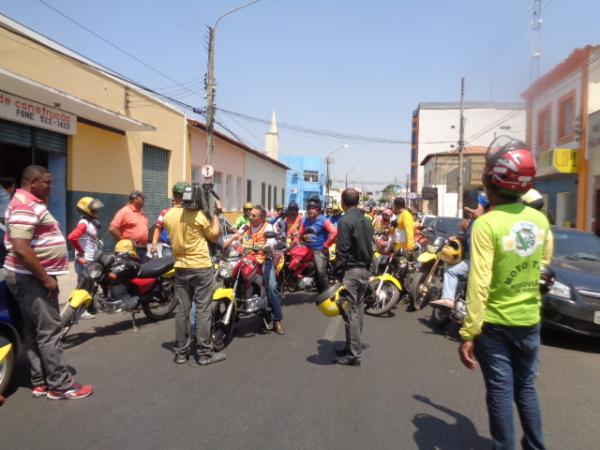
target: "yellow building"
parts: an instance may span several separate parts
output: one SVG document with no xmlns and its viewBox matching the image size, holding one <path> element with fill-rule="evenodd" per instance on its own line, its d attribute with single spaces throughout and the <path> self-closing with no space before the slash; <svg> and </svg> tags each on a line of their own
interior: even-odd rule
<svg viewBox="0 0 600 450">
<path fill-rule="evenodd" d="M 0 176 L 18 179 L 23 168 L 32 163 L 48 166 L 53 175 L 53 191 L 48 205 L 66 232 L 73 227 L 79 217 L 74 205 L 81 196 L 90 195 L 101 199 L 105 205 L 101 218 L 105 231 L 115 211 L 126 203 L 128 193 L 135 188 L 146 193 L 145 212 L 152 224 L 162 207 L 168 206 L 169 188 L 176 181 L 190 179 L 190 158 L 187 143 L 187 122 L 183 112 L 148 92 L 51 40 L 0 14 Z"/>
</svg>

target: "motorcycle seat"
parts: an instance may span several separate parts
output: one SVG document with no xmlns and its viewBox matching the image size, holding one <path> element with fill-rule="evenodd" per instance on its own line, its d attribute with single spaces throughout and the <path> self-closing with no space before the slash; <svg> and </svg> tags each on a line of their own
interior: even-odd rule
<svg viewBox="0 0 600 450">
<path fill-rule="evenodd" d="M 141 267 L 140 273 L 138 275 L 139 278 L 155 278 L 167 272 L 173 268 L 174 262 L 174 258 L 171 256 L 166 256 L 168 257 L 156 258 L 151 260 L 143 264 Z"/>
</svg>

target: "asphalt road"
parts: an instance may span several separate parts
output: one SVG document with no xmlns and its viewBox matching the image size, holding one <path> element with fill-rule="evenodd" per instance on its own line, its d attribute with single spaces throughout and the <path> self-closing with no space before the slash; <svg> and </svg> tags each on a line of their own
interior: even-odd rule
<svg viewBox="0 0 600 450">
<path fill-rule="evenodd" d="M 132 332 L 126 315 L 102 315 L 77 325 L 67 342 L 67 357 L 78 382 L 94 384 L 94 396 L 80 401 L 53 401 L 31 398 L 25 361 L 19 361 L 19 377 L 0 412 L 0 449 L 185 449 L 189 448 L 312 449 L 486 449 L 490 444 L 481 373 L 464 369 L 458 361 L 454 330 L 434 330 L 427 323 L 428 311 L 409 313 L 399 307 L 391 317 L 366 319 L 364 337 L 370 347 L 365 351 L 361 367 L 332 366 L 333 346 L 343 344 L 343 322 L 321 316 L 307 295 L 289 295 L 284 311 L 286 336 L 255 333 L 258 322 L 244 319 L 223 363 L 201 368 L 194 363 L 178 366 L 172 362 L 173 319 L 154 324 L 141 319 L 139 332 Z M 538 388 L 541 398 L 546 442 L 549 449 L 594 449 L 600 441 L 598 376 L 600 372 L 600 341 L 553 333 L 545 337 Z"/>
</svg>

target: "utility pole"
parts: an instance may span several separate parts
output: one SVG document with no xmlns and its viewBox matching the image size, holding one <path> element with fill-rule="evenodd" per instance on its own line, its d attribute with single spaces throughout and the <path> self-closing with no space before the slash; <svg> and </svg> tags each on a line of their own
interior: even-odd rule
<svg viewBox="0 0 600 450">
<path fill-rule="evenodd" d="M 462 217 L 463 201 L 463 163 L 464 141 L 464 99 L 465 83 L 465 79 L 463 76 L 461 79 L 460 114 L 459 131 L 459 138 L 458 145 L 459 149 L 458 176 L 458 194 L 457 205 L 458 209 L 457 213 L 457 217 Z"/>
<path fill-rule="evenodd" d="M 541 26 L 543 21 L 541 16 L 542 10 L 541 0 L 533 0 L 533 16 L 531 21 L 532 31 L 532 49 L 530 73 L 530 82 L 533 82 L 539 78 L 540 68 L 540 60 L 542 55 L 541 32 Z"/>
<path fill-rule="evenodd" d="M 214 57 L 215 35 L 217 26 L 220 20 L 226 16 L 257 2 L 261 0 L 254 0 L 245 4 L 227 11 L 217 18 L 213 27 L 209 27 L 208 67 L 205 81 L 205 85 L 207 102 L 207 139 L 206 158 L 205 162 L 206 166 L 212 166 L 214 146 L 214 111 L 215 107 L 214 103 L 215 99 L 216 87 L 214 75 Z M 212 169 L 203 173 L 208 182 L 212 182 Z"/>
<path fill-rule="evenodd" d="M 325 206 L 328 207 L 330 206 L 330 194 L 331 186 L 330 167 L 331 162 L 332 164 L 332 159 L 329 155 L 326 158 L 326 174 L 327 178 L 326 185 L 326 189 Z"/>
</svg>

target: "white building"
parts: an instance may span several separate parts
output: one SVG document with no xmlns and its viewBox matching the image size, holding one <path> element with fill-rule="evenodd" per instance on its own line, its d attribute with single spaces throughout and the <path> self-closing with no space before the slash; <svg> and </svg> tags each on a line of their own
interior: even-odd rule
<svg viewBox="0 0 600 450">
<path fill-rule="evenodd" d="M 426 102 L 419 104 L 413 114 L 412 123 L 411 170 L 411 191 L 420 194 L 424 184 L 424 175 L 423 168 L 420 164 L 428 155 L 456 149 L 459 135 L 460 104 L 451 102 Z M 465 146 L 488 146 L 496 135 L 507 134 L 518 139 L 525 140 L 526 128 L 526 118 L 525 105 L 520 103 L 471 102 L 465 102 L 464 107 L 465 125 Z"/>
</svg>

